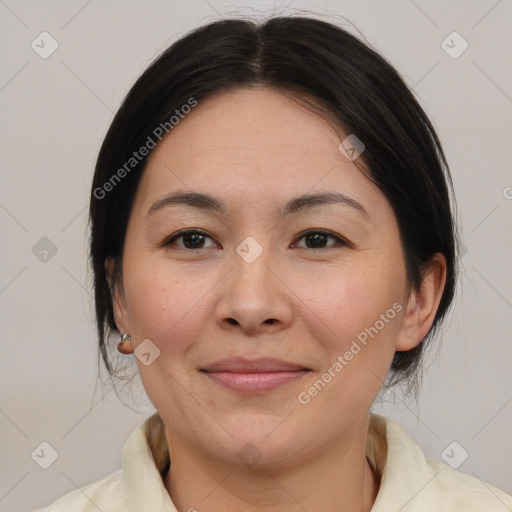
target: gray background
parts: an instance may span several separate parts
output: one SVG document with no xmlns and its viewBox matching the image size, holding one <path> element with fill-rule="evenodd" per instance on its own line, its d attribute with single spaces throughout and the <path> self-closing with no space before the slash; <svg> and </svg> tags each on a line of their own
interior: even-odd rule
<svg viewBox="0 0 512 512">
<path fill-rule="evenodd" d="M 0 361 L 0 435 L 2 442 L 0 481 L 0 511 L 18 512 L 46 504 L 81 485 L 96 481 L 120 468 L 121 448 L 134 427 L 155 410 L 141 391 L 135 404 L 125 395 L 133 410 L 123 405 L 112 389 L 97 382 L 97 360 L 90 280 L 87 269 L 87 202 L 94 161 L 105 131 L 128 88 L 159 51 L 192 28 L 218 17 L 243 14 L 300 13 L 304 8 L 340 24 L 354 23 L 371 45 L 389 59 L 411 87 L 430 116 L 444 146 L 453 174 L 465 247 L 460 287 L 453 314 L 449 316 L 437 356 L 428 368 L 418 401 L 398 394 L 387 394 L 374 409 L 398 420 L 430 456 L 439 460 L 444 449 L 455 440 L 454 458 L 461 458 L 461 446 L 470 455 L 458 469 L 512 493 L 512 385 L 510 332 L 512 327 L 511 230 L 512 185 L 511 166 L 511 1 L 383 1 L 277 2 L 251 1 L 228 4 L 221 0 L 165 1 L 24 1 L 0 0 L 1 63 L 0 84 L 2 163 L 0 194 L 0 221 L 2 228 L 0 299 L 2 354 Z M 30 456 L 43 440 L 53 446 L 60 456 L 47 470 L 41 468 Z M 38 36 L 45 30 L 58 42 L 58 49 L 45 60 L 30 46 L 33 41 L 47 51 L 51 41 Z M 456 59 L 445 51 L 447 44 L 458 54 L 464 41 L 449 37 L 443 49 L 442 42 L 455 30 L 470 46 Z M 58 251 L 44 253 L 50 246 L 46 236 Z"/>
</svg>

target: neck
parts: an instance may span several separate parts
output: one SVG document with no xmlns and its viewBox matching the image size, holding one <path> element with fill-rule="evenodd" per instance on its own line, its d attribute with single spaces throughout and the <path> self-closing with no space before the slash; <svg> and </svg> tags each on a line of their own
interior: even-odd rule
<svg viewBox="0 0 512 512">
<path fill-rule="evenodd" d="M 250 512 L 264 510 L 268 512 L 302 512 L 306 510 L 321 510 L 325 512 L 370 512 L 378 491 L 378 476 L 374 474 L 366 458 L 366 433 L 369 425 L 367 420 L 365 427 L 353 431 L 362 433 L 328 446 L 315 456 L 285 467 L 270 467 L 263 469 L 247 467 L 200 452 L 175 435 L 167 435 L 171 453 L 171 467 L 164 480 L 165 485 L 178 510 L 218 512 L 228 510 Z"/>
</svg>

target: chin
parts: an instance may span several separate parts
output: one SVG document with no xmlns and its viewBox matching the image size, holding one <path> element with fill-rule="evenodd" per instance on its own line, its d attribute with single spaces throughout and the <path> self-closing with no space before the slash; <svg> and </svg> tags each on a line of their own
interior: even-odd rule
<svg viewBox="0 0 512 512">
<path fill-rule="evenodd" d="M 252 415 L 247 415 L 242 421 L 238 421 L 236 425 L 232 424 L 221 423 L 233 437 L 224 436 L 215 447 L 216 456 L 243 465 L 262 469 L 269 468 L 283 467 L 290 464 L 299 457 L 300 453 L 304 451 L 304 445 L 310 445 L 310 440 L 305 438 L 304 429 L 292 424 L 285 425 L 286 419 L 283 423 L 283 418 L 269 417 L 267 421 L 263 420 L 259 414 L 256 422 Z M 210 439 L 207 448 L 211 450 L 212 444 Z"/>
</svg>

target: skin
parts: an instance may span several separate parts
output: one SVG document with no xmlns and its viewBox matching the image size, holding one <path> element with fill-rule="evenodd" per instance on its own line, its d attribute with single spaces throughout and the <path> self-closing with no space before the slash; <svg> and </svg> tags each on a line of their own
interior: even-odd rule
<svg viewBox="0 0 512 512">
<path fill-rule="evenodd" d="M 432 324 L 444 288 L 446 265 L 442 255 L 436 254 L 420 290 L 409 290 L 397 221 L 387 198 L 361 173 L 362 157 L 352 162 L 337 149 L 347 134 L 289 95 L 265 87 L 222 92 L 200 103 L 152 152 L 135 198 L 126 234 L 121 281 L 115 284 L 114 309 L 118 329 L 132 336 L 119 349 L 128 354 L 147 338 L 160 350 L 160 355 L 148 366 L 136 359 L 144 389 L 165 423 L 172 464 L 164 483 L 179 511 L 226 511 L 369 511 L 378 492 L 379 478 L 373 474 L 364 454 L 371 406 L 382 386 L 396 350 L 408 350 L 420 343 Z M 275 357 L 300 364 L 312 370 L 300 379 L 263 394 L 249 395 L 233 392 L 211 381 L 198 368 L 228 356 Z M 311 387 L 363 331 L 371 326 L 397 302 L 403 309 L 305 406 L 296 397 Z M 368 215 L 344 204 L 328 204 L 280 217 L 275 211 L 294 196 L 323 191 L 340 192 L 361 203 Z M 153 203 L 172 191 L 203 192 L 225 201 L 228 211 L 221 215 L 180 203 L 145 216 Z M 208 233 L 196 249 L 187 248 L 183 237 L 164 247 L 162 242 L 183 228 L 200 228 Z M 235 250 L 248 235 L 254 238 L 263 250 L 256 260 L 248 264 Z M 244 465 L 236 454 L 250 441 L 262 456 L 253 466 Z M 300 234 L 316 227 L 333 233 L 319 243 Z"/>
</svg>

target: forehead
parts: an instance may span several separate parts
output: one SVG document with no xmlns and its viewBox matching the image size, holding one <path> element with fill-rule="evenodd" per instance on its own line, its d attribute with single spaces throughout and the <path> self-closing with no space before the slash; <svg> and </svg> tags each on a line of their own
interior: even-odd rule
<svg viewBox="0 0 512 512">
<path fill-rule="evenodd" d="M 154 198 L 177 187 L 211 192 L 217 195 L 229 195 L 235 199 L 242 194 L 250 194 L 278 201 L 282 194 L 289 195 L 304 194 L 318 185 L 323 189 L 353 189 L 364 189 L 375 194 L 375 188 L 359 169 L 364 165 L 361 158 L 358 163 L 350 161 L 339 150 L 340 143 L 346 135 L 339 126 L 327 120 L 313 108 L 287 93 L 266 88 L 245 88 L 219 93 L 201 102 L 176 125 L 151 153 L 140 187 L 142 196 Z"/>
<path fill-rule="evenodd" d="M 215 146 L 224 143 L 234 149 L 250 150 L 253 155 L 258 153 L 257 142 L 264 142 L 267 151 L 273 141 L 275 146 L 282 144 L 296 145 L 303 141 L 325 142 L 329 140 L 334 143 L 339 139 L 339 128 L 328 122 L 303 98 L 296 97 L 292 93 L 263 87 L 250 87 L 221 92 L 199 102 L 193 111 L 185 117 L 185 121 L 173 128 L 172 135 L 175 140 L 189 136 L 192 130 L 196 139 L 193 148 Z"/>
</svg>

